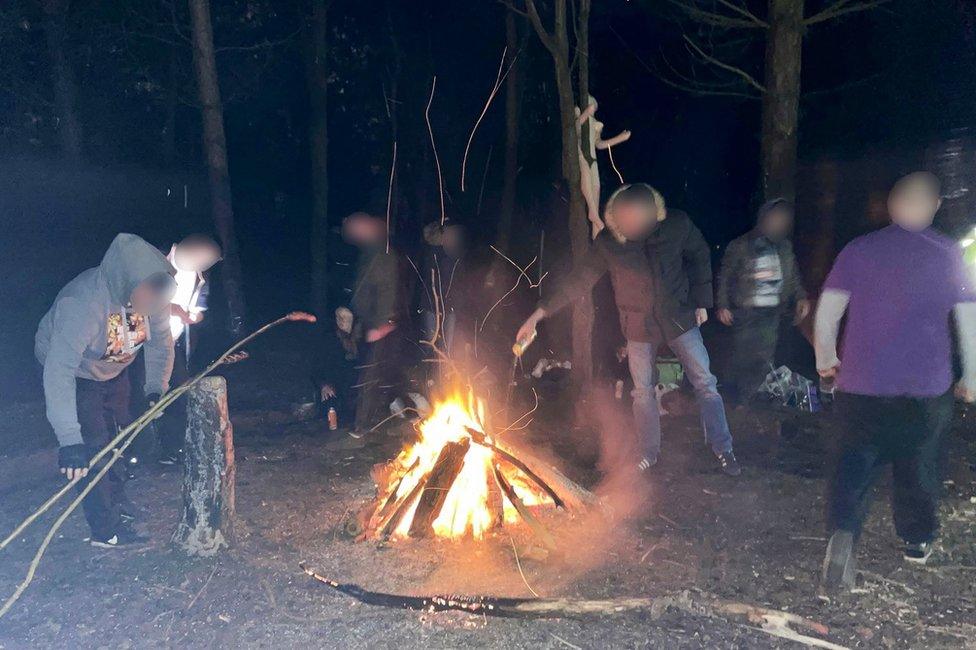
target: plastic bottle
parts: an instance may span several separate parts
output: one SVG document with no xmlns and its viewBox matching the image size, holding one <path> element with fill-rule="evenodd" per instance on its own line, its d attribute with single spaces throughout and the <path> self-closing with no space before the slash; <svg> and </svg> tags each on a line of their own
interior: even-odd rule
<svg viewBox="0 0 976 650">
<path fill-rule="evenodd" d="M 518 358 L 522 356 L 526 350 L 534 341 L 537 337 L 537 331 L 533 330 L 529 335 L 518 341 L 512 347 L 513 354 Z"/>
<path fill-rule="evenodd" d="M 334 407 L 330 407 L 327 414 L 329 430 L 332 431 L 336 431 L 338 428 L 338 418 L 336 409 Z"/>
</svg>

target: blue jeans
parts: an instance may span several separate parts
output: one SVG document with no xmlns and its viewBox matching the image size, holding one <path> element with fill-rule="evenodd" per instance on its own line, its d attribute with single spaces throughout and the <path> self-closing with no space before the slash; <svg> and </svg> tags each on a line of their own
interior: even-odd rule
<svg viewBox="0 0 976 650">
<path fill-rule="evenodd" d="M 699 329 L 695 327 L 669 342 L 668 346 L 678 358 L 694 390 L 699 407 L 706 440 L 716 454 L 732 451 L 732 439 L 726 417 L 723 399 L 717 391 L 717 378 L 710 372 L 708 355 Z M 660 453 L 661 435 L 660 413 L 655 393 L 657 351 L 654 343 L 628 341 L 628 365 L 634 383 L 633 410 L 640 447 L 644 456 L 650 459 L 656 459 Z"/>
</svg>

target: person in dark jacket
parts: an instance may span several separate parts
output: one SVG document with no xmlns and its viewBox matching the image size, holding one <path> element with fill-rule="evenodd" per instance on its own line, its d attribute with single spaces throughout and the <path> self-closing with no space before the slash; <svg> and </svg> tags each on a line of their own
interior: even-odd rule
<svg viewBox="0 0 976 650">
<path fill-rule="evenodd" d="M 727 474 L 736 475 L 741 471 L 734 455 L 723 400 L 717 391 L 717 380 L 709 369 L 709 358 L 698 327 L 707 320 L 707 309 L 712 306 L 712 279 L 709 248 L 698 229 L 685 212 L 666 208 L 663 197 L 652 187 L 643 183 L 622 186 L 610 198 L 605 209 L 606 229 L 598 235 L 589 254 L 573 271 L 558 290 L 545 299 L 519 330 L 517 341 L 531 336 L 539 322 L 585 294 L 606 272 L 610 274 L 623 332 L 627 342 L 629 366 L 634 383 L 634 415 L 643 454 L 637 466 L 642 471 L 656 464 L 660 450 L 661 429 L 659 409 L 655 395 L 656 353 L 662 346 L 668 346 L 680 360 L 695 390 L 707 441 Z"/>
<path fill-rule="evenodd" d="M 333 326 L 323 328 L 320 344 L 316 349 L 313 365 L 313 381 L 323 413 L 327 415 L 329 408 L 336 408 L 339 422 L 350 422 L 355 415 L 355 396 L 353 387 L 356 382 L 356 368 L 358 364 L 359 346 L 354 335 L 354 318 L 352 312 L 346 307 L 340 307 L 335 310 L 335 318 Z"/>
<path fill-rule="evenodd" d="M 360 253 L 351 302 L 352 310 L 365 344 L 364 359 L 357 385 L 359 392 L 356 410 L 355 427 L 349 434 L 357 439 L 365 434 L 381 406 L 399 398 L 405 404 L 409 398 L 405 392 L 403 331 L 409 321 L 405 297 L 409 294 L 404 288 L 399 252 L 387 246 L 385 221 L 364 212 L 356 212 L 345 219 L 342 232 L 348 242 L 359 248 Z"/>
<path fill-rule="evenodd" d="M 736 396 L 743 401 L 753 396 L 773 366 L 783 310 L 792 309 L 796 325 L 808 316 L 810 309 L 789 236 L 793 224 L 794 206 L 784 199 L 776 199 L 765 203 L 759 210 L 755 227 L 749 232 L 731 242 L 726 250 L 719 275 L 716 301 L 718 321 L 733 328 L 732 382 Z"/>
</svg>

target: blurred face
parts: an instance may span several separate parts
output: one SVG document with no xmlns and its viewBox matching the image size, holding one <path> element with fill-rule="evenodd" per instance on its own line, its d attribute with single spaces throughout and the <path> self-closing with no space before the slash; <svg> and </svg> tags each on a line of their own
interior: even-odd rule
<svg viewBox="0 0 976 650">
<path fill-rule="evenodd" d="M 350 243 L 359 247 L 363 247 L 375 245 L 381 242 L 384 237 L 384 226 L 382 222 L 369 216 L 351 216 L 343 223 L 343 236 Z"/>
<path fill-rule="evenodd" d="M 348 334 L 352 332 L 353 322 L 353 314 L 349 309 L 342 307 L 335 310 L 336 327 L 341 331 Z"/>
<path fill-rule="evenodd" d="M 775 208 L 770 211 L 764 216 L 760 229 L 763 234 L 770 239 L 775 240 L 780 240 L 788 236 L 793 222 L 793 215 L 791 210 L 785 206 Z"/>
<path fill-rule="evenodd" d="M 615 202 L 613 209 L 613 217 L 621 234 L 627 239 L 633 241 L 638 241 L 646 238 L 656 227 L 657 219 L 656 210 L 653 205 L 637 202 Z"/>
<path fill-rule="evenodd" d="M 199 273 L 205 272 L 218 262 L 221 258 L 219 252 L 211 246 L 188 244 L 177 245 L 174 259 L 176 265 L 180 270 Z"/>
<path fill-rule="evenodd" d="M 175 286 L 169 276 L 154 276 L 137 285 L 130 295 L 130 303 L 134 311 L 144 314 L 154 313 L 169 305 Z"/>
<path fill-rule="evenodd" d="M 447 254 L 453 257 L 458 257 L 463 253 L 464 245 L 464 229 L 458 226 L 452 226 L 444 229 L 441 238 L 441 244 Z"/>
<path fill-rule="evenodd" d="M 888 200 L 888 211 L 894 223 L 909 231 L 920 231 L 931 226 L 935 215 L 941 205 L 941 201 L 938 195 L 930 185 L 920 181 L 916 181 L 897 186 L 892 190 Z"/>
</svg>

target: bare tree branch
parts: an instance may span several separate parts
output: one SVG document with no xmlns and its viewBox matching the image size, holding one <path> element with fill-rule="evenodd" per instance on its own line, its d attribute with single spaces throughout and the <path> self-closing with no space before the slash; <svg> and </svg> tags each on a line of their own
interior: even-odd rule
<svg viewBox="0 0 976 650">
<path fill-rule="evenodd" d="M 707 62 L 742 78 L 748 84 L 759 91 L 761 93 L 765 94 L 766 90 L 765 86 L 757 81 L 751 74 L 741 68 L 721 61 L 705 52 L 688 36 L 684 35 L 683 37 L 690 47 L 696 53 Z"/>
<path fill-rule="evenodd" d="M 698 96 L 709 96 L 738 98 L 755 100 L 761 97 L 751 93 L 728 90 L 724 90 L 697 82 L 686 84 L 674 81 L 643 60 L 611 25 L 611 30 L 623 46 L 638 63 L 642 67 L 664 84 L 687 93 Z M 688 79 L 679 74 L 678 76 Z"/>
<path fill-rule="evenodd" d="M 545 28 L 535 5 L 534 0 L 525 0 L 526 8 L 529 19 L 543 44 L 554 56 L 557 56 L 558 50 L 555 35 L 548 32 Z"/>
<path fill-rule="evenodd" d="M 870 0 L 858 2 L 851 0 L 838 0 L 821 11 L 805 19 L 804 20 L 804 25 L 808 26 L 834 19 L 846 14 L 869 10 L 888 3 L 892 0 Z"/>
<path fill-rule="evenodd" d="M 724 28 L 769 28 L 768 23 L 746 9 L 728 0 L 716 0 L 722 5 L 727 7 L 741 17 L 732 16 L 703 9 L 694 4 L 692 0 L 666 0 L 677 7 L 691 18 L 701 23 Z"/>
</svg>

